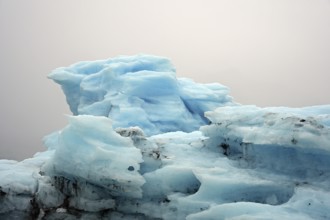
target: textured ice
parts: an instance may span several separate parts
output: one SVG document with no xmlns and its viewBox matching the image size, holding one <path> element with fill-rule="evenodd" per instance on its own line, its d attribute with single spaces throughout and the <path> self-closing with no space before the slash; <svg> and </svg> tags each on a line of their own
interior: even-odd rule
<svg viewBox="0 0 330 220">
<path fill-rule="evenodd" d="M 181 131 L 190 132 L 196 130 L 208 120 L 204 116 L 204 112 L 225 105 L 232 105 L 231 99 L 228 95 L 228 91 L 227 87 L 217 84 L 198 84 L 188 79 L 177 79 L 175 75 L 175 70 L 168 59 L 153 56 L 143 55 L 139 55 L 130 57 L 124 56 L 111 59 L 91 62 L 81 62 L 68 67 L 56 69 L 48 76 L 61 85 L 66 97 L 71 110 L 74 115 L 78 115 L 85 114 L 99 116 L 105 116 L 113 119 L 113 127 L 123 127 L 138 126 L 143 129 L 144 133 L 148 135 L 180 130 Z"/>
<path fill-rule="evenodd" d="M 90 62 L 80 62 L 71 66 L 54 70 L 49 77 L 61 85 L 74 116 L 68 116 L 69 124 L 64 128 L 45 137 L 44 142 L 47 150 L 20 162 L 0 159 L 0 219 L 190 219 L 212 219 L 216 220 L 229 219 L 330 219 L 330 130 L 330 105 L 295 108 L 280 107 L 264 108 L 241 105 L 233 102 L 226 87 L 219 84 L 199 84 L 188 79 L 176 78 L 174 68 L 168 59 L 147 55 L 137 55 Z"/>
</svg>

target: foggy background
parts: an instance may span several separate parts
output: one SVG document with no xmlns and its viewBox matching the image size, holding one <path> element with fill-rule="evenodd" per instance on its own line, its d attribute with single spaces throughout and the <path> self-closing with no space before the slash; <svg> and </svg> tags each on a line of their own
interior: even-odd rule
<svg viewBox="0 0 330 220">
<path fill-rule="evenodd" d="M 330 68 L 330 1 L 326 0 L 140 0 L 55 0 L 0 0 L 0 105 L 0 159 L 14 159 L 19 160 L 32 156 L 35 152 L 44 150 L 42 143 L 43 136 L 64 127 L 67 123 L 64 115 L 70 113 L 60 87 L 47 78 L 47 74 L 57 67 L 64 66 L 83 60 L 105 59 L 119 55 L 131 55 L 139 53 L 145 53 L 169 57 L 176 67 L 178 76 L 192 78 L 198 82 L 218 82 L 229 87 L 234 100 L 243 104 L 255 104 L 259 106 L 285 106 L 298 107 L 311 105 L 330 104 L 329 88 Z"/>
</svg>

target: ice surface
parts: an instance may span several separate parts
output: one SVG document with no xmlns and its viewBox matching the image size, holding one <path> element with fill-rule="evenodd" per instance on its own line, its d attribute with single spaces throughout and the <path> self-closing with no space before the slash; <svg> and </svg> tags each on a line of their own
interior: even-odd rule
<svg viewBox="0 0 330 220">
<path fill-rule="evenodd" d="M 280 107 L 264 108 L 241 105 L 233 102 L 226 87 L 219 84 L 199 84 L 185 78 L 176 78 L 174 68 L 168 59 L 146 55 L 137 55 L 90 62 L 80 62 L 71 66 L 54 70 L 49 76 L 61 85 L 74 116 L 68 116 L 68 126 L 45 137 L 44 142 L 47 150 L 21 162 L 0 159 L 0 219 L 179 219 L 330 219 L 330 130 L 330 105 L 295 108 Z"/>
<path fill-rule="evenodd" d="M 114 128 L 121 127 L 138 126 L 144 130 L 145 134 L 149 135 L 173 131 L 183 131 L 190 132 L 196 130 L 202 125 L 208 122 L 204 115 L 205 111 L 212 110 L 220 106 L 229 105 L 233 105 L 226 86 L 218 84 L 199 84 L 185 78 L 177 79 L 175 75 L 175 70 L 169 60 L 164 58 L 147 55 L 139 55 L 135 56 L 123 56 L 110 59 L 90 62 L 81 62 L 68 67 L 56 69 L 48 76 L 61 85 L 66 97 L 71 110 L 74 115 L 85 114 L 110 117 L 113 121 Z"/>
<path fill-rule="evenodd" d="M 121 136 L 113 130 L 112 126 L 111 119 L 101 116 L 79 115 L 81 116 L 71 117 L 69 126 L 63 129 L 58 137 L 58 145 L 55 153 L 52 159 L 45 164 L 42 171 L 51 176 L 60 176 L 69 180 L 80 181 L 84 181 L 88 180 L 92 184 L 112 191 L 112 194 L 117 196 L 123 194 L 138 198 L 142 196 L 140 188 L 144 182 L 144 178 L 137 172 L 140 168 L 139 163 L 143 162 L 141 151 L 134 146 L 132 140 Z"/>
<path fill-rule="evenodd" d="M 320 115 L 317 107 L 295 110 L 297 109 L 279 108 L 266 108 L 264 109 L 253 106 L 236 106 L 219 108 L 211 112 L 206 112 L 206 116 L 211 120 L 212 124 L 201 128 L 205 136 L 209 137 L 207 145 L 216 151 L 220 148 L 227 157 L 234 158 L 240 158 L 244 159 L 244 167 L 250 167 L 264 169 L 269 169 L 273 172 L 284 173 L 296 178 L 312 178 L 316 179 L 329 178 L 330 168 L 330 163 L 329 159 L 330 155 L 329 147 L 330 139 L 330 128 L 327 124 L 330 106 L 324 106 L 320 107 L 323 114 Z M 310 110 L 315 109 L 316 113 Z"/>
</svg>

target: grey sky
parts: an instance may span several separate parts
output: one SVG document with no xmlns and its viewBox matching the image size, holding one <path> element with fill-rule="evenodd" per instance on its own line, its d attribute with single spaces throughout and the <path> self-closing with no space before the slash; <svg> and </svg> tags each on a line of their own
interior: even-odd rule
<svg viewBox="0 0 330 220">
<path fill-rule="evenodd" d="M 1 69 L 0 94 L 1 106 L 0 159 L 21 159 L 32 156 L 36 152 L 44 149 L 41 140 L 44 135 L 64 127 L 67 123 L 64 114 L 69 114 L 65 99 L 59 86 L 46 78 L 47 74 L 56 67 L 69 65 L 80 60 L 88 60 L 103 59 L 119 55 L 129 55 L 139 53 L 146 53 L 170 57 L 177 69 L 177 75 L 192 78 L 198 82 L 219 82 L 231 88 L 231 93 L 237 102 L 262 106 L 288 106 L 297 107 L 330 103 L 329 89 L 330 67 L 330 0 L 164 0 L 96 0 L 55 0 L 0 0 L 0 65 Z"/>
</svg>

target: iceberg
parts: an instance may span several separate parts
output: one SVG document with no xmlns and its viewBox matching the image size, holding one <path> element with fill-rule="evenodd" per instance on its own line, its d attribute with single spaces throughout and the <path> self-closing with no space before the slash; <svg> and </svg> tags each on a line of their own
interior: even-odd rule
<svg viewBox="0 0 330 220">
<path fill-rule="evenodd" d="M 176 77 L 175 69 L 167 58 L 141 54 L 133 56 L 121 56 L 104 60 L 79 62 L 68 67 L 61 67 L 50 73 L 49 77 L 61 86 L 73 115 L 68 117 L 68 125 L 60 131 L 55 131 L 44 138 L 45 151 L 37 153 L 33 157 L 22 161 L 0 160 L 0 219 L 152 219 L 177 220 L 214 219 L 330 219 L 330 197 L 330 105 L 299 108 L 275 107 L 262 108 L 250 105 L 242 105 L 233 101 L 228 88 L 218 83 L 200 84 L 189 79 Z"/>
</svg>

